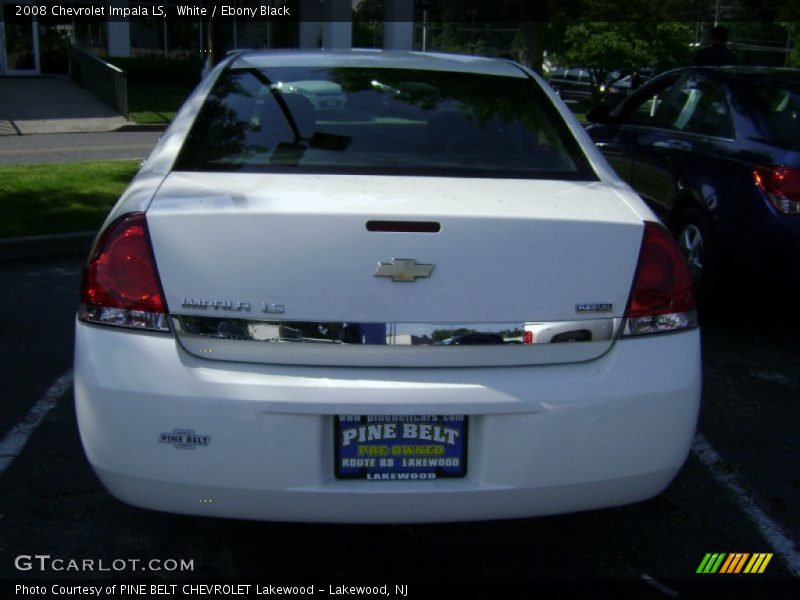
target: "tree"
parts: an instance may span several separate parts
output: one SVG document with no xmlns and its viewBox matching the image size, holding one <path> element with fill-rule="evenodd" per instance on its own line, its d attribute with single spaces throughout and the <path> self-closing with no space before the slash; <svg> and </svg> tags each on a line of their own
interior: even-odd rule
<svg viewBox="0 0 800 600">
<path fill-rule="evenodd" d="M 645 66 L 655 67 L 657 71 L 689 63 L 691 59 L 690 43 L 693 35 L 691 28 L 685 23 L 645 21 L 621 21 L 609 22 L 587 21 L 568 25 L 565 30 L 561 56 L 567 65 L 592 67 L 597 70 L 598 83 L 602 83 L 610 72 L 616 69 L 631 72 Z"/>
<path fill-rule="evenodd" d="M 384 0 L 360 0 L 353 12 L 353 26 L 352 37 L 354 47 L 381 48 L 383 45 L 383 36 Z"/>
</svg>

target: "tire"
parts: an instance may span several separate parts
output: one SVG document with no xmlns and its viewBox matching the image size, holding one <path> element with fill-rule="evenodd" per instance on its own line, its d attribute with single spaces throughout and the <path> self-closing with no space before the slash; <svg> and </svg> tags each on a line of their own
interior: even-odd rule
<svg viewBox="0 0 800 600">
<path fill-rule="evenodd" d="M 690 208 L 683 212 L 676 221 L 673 233 L 679 248 L 689 267 L 696 295 L 701 299 L 709 298 L 716 286 L 718 273 L 716 258 L 715 246 L 708 217 L 698 208 Z"/>
</svg>

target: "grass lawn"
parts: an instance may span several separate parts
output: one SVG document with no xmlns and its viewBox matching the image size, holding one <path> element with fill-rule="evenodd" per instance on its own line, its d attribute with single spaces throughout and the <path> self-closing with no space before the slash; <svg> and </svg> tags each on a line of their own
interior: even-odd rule
<svg viewBox="0 0 800 600">
<path fill-rule="evenodd" d="M 583 123 L 586 119 L 585 115 L 588 110 L 597 104 L 591 101 L 577 101 L 579 102 L 568 103 L 568 106 L 573 113 L 577 120 Z"/>
<path fill-rule="evenodd" d="M 49 164 L 19 165 L 0 165 L 0 238 L 21 236 L 97 230 L 120 195 L 139 168 L 139 160 L 123 160 Z"/>
<path fill-rule="evenodd" d="M 129 84 L 128 90 L 129 108 L 129 119 L 139 124 L 168 123 L 173 119 L 175 114 L 192 90 L 192 88 L 179 84 L 155 83 L 145 84 Z"/>
<path fill-rule="evenodd" d="M 186 59 L 166 60 L 156 57 L 135 57 L 131 58 L 109 58 L 111 62 L 126 72 L 130 119 L 139 124 L 169 123 L 177 111 L 199 81 L 202 65 L 200 59 Z"/>
</svg>

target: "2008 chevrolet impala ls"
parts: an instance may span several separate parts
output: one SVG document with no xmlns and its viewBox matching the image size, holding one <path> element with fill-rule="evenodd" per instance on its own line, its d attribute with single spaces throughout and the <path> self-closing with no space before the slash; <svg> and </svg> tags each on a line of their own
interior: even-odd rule
<svg viewBox="0 0 800 600">
<path fill-rule="evenodd" d="M 699 334 L 689 272 L 673 240 L 642 201 L 615 175 L 565 107 L 534 72 L 508 61 L 435 54 L 356 52 L 233 53 L 199 85 L 109 216 L 86 265 L 76 336 L 76 407 L 86 456 L 109 491 L 124 502 L 162 511 L 266 520 L 349 522 L 425 522 L 534 516 L 618 505 L 653 497 L 668 485 L 685 461 L 697 422 L 701 386 Z"/>
</svg>

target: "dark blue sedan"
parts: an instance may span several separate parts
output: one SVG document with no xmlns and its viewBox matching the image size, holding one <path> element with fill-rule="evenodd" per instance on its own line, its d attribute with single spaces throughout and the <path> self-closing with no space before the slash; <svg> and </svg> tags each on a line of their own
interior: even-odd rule
<svg viewBox="0 0 800 600">
<path fill-rule="evenodd" d="M 672 70 L 654 78 L 614 109 L 603 106 L 588 111 L 588 132 L 614 168 L 650 205 L 673 231 L 701 292 L 721 284 L 732 284 L 745 293 L 739 274 L 746 270 L 749 282 L 759 275 L 763 283 L 797 283 L 800 279 L 800 70 L 758 67 L 695 67 Z"/>
</svg>

